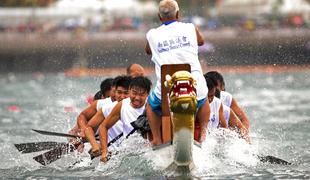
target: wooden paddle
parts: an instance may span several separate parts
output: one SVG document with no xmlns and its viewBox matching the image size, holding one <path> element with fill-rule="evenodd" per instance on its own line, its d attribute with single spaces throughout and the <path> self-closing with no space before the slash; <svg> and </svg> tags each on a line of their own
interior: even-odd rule
<svg viewBox="0 0 310 180">
<path fill-rule="evenodd" d="M 66 143 L 62 142 L 46 141 L 44 142 L 30 142 L 26 143 L 14 144 L 14 145 L 18 150 L 19 151 L 24 154 L 25 153 L 31 153 L 46 150 L 54 148 L 62 145 Z"/>
<path fill-rule="evenodd" d="M 58 142 L 50 141 L 46 141 L 44 142 L 30 142 L 26 143 L 14 144 L 14 145 L 18 150 L 19 151 L 23 153 L 31 153 L 46 150 L 54 148 L 58 148 L 68 143 L 64 142 Z M 34 131 L 41 134 L 53 136 L 67 137 L 80 139 L 80 137 L 76 135 L 69 134 L 63 133 L 54 132 L 46 131 L 42 130 L 32 129 Z"/>
<path fill-rule="evenodd" d="M 30 142 L 26 143 L 14 144 L 14 145 L 17 149 L 19 151 L 23 153 L 31 153 L 46 150 L 54 148 L 57 148 L 65 144 L 68 144 L 65 142 L 59 142 L 49 141 L 45 141 L 43 142 Z M 54 132 L 46 131 L 42 130 L 32 129 L 34 131 L 41 134 L 53 136 L 67 137 L 71 138 L 75 138 L 80 139 L 80 137 L 76 135 L 69 134 L 63 133 Z M 81 142 L 85 142 L 86 141 L 82 139 Z M 98 138 L 98 136 L 97 134 L 96 138 Z M 100 139 L 96 139 L 98 140 Z"/>
<path fill-rule="evenodd" d="M 258 158 L 261 162 L 266 163 L 276 164 L 287 165 L 291 165 L 291 163 L 282 159 L 272 156 L 268 155 L 268 156 L 257 155 Z"/>
<path fill-rule="evenodd" d="M 33 157 L 34 160 L 45 166 L 59 159 L 65 155 L 76 150 L 77 147 L 69 143 L 65 143 L 61 145 L 56 147 L 53 149 L 37 156 Z M 108 147 L 110 146 L 123 136 L 123 133 L 121 133 L 113 139 L 108 143 Z M 128 138 L 131 135 L 137 130 L 135 129 L 134 129 L 124 138 Z M 94 155 L 90 153 L 91 157 L 91 159 L 98 157 L 98 155 Z M 46 133 L 46 131 L 43 133 L 48 135 L 53 134 L 56 132 Z M 59 134 L 64 134 L 62 133 L 56 133 L 59 137 Z M 63 135 L 66 136 L 66 134 Z"/>
<path fill-rule="evenodd" d="M 62 133 L 54 132 L 46 131 L 42 130 L 32 129 L 34 131 L 41 134 L 53 136 L 67 137 L 74 138 L 81 138 L 80 136 L 71 134 Z"/>
</svg>

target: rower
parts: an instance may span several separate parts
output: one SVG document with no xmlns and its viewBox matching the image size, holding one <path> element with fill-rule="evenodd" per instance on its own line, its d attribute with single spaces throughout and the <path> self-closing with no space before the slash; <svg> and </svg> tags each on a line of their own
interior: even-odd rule
<svg viewBox="0 0 310 180">
<path fill-rule="evenodd" d="M 108 97 L 112 96 L 112 98 L 114 98 L 113 95 L 114 91 L 113 87 L 114 89 L 113 82 L 113 78 L 109 78 L 105 79 L 105 80 L 101 82 L 100 86 L 100 90 L 93 96 L 95 97 L 87 97 L 87 102 L 90 104 L 94 101 L 96 100 L 108 98 Z"/>
<path fill-rule="evenodd" d="M 101 161 L 105 162 L 107 161 L 107 157 L 108 149 L 107 151 L 108 137 L 108 131 L 110 131 L 110 128 L 115 126 L 115 123 L 122 122 L 123 126 L 122 131 L 125 137 L 129 135 L 135 131 L 131 123 L 136 120 L 138 116 L 142 114 L 145 108 L 145 104 L 151 88 L 151 81 L 145 77 L 140 76 L 133 78 L 130 84 L 129 89 L 129 98 L 127 98 L 118 103 L 112 110 L 112 111 L 109 115 L 103 122 L 100 126 L 99 133 L 100 137 L 101 149 L 102 153 L 101 154 Z M 99 147 L 98 149 L 99 144 L 95 141 L 91 142 L 94 154 L 99 152 Z"/>
<path fill-rule="evenodd" d="M 133 64 L 132 64 L 128 66 L 126 72 L 127 70 L 127 75 L 132 76 L 130 77 L 144 76 L 144 68 L 140 65 L 135 63 Z"/>
<path fill-rule="evenodd" d="M 111 102 L 115 100 L 114 94 L 113 79 L 109 78 L 107 78 L 101 82 L 100 89 L 101 90 L 97 92 L 94 97 L 93 96 L 94 101 L 90 103 L 90 105 L 80 113 L 77 119 L 77 123 L 75 125 L 69 132 L 69 134 L 73 134 L 75 135 L 79 134 L 80 129 L 78 125 L 78 122 L 81 121 L 80 123 L 87 122 L 97 111 L 100 107 L 104 105 L 103 100 L 100 100 L 103 98 L 102 94 L 108 95 L 112 95 L 111 96 L 109 99 Z M 112 79 L 112 83 L 111 81 Z"/>
<path fill-rule="evenodd" d="M 104 99 L 100 99 L 96 100 L 92 103 L 85 109 L 78 116 L 76 125 L 68 132 L 71 134 L 78 135 L 82 137 L 86 137 L 84 132 L 86 128 L 88 122 L 101 108 L 110 106 L 111 103 L 115 101 L 123 99 L 124 94 L 124 90 L 128 89 L 130 77 L 124 76 L 117 76 L 113 81 L 112 87 L 110 87 L 111 90 L 110 95 L 112 96 Z M 101 89 L 106 90 L 108 90 L 109 83 L 101 83 Z M 82 146 L 80 147 L 79 145 L 79 151 L 82 151 L 83 147 Z M 101 94 L 108 94 L 105 92 Z M 78 142 L 72 142 L 75 143 L 80 143 Z"/>
<path fill-rule="evenodd" d="M 209 130 L 215 128 L 221 127 L 226 128 L 228 127 L 223 113 L 223 106 L 220 99 L 216 97 L 215 98 L 216 82 L 209 78 L 205 76 L 208 88 L 208 100 L 210 104 L 210 117 L 209 122 L 207 126 Z"/>
<path fill-rule="evenodd" d="M 207 73 L 204 76 L 206 80 L 209 90 L 208 94 L 208 98 L 210 103 L 210 107 L 211 111 L 209 125 L 208 123 L 208 128 L 211 127 L 216 128 L 220 123 L 223 128 L 223 120 L 226 122 L 227 126 L 231 129 L 236 129 L 245 140 L 249 143 L 250 143 L 249 135 L 248 134 L 248 130 L 242 123 L 231 108 L 225 105 L 219 98 L 215 96 L 218 85 L 216 80 L 209 76 L 211 75 Z"/>
<path fill-rule="evenodd" d="M 235 98 L 229 93 L 225 91 L 225 84 L 224 79 L 222 75 L 216 71 L 209 71 L 211 72 L 206 73 L 207 76 L 213 79 L 218 83 L 217 88 L 219 91 L 219 93 L 217 93 L 223 104 L 231 108 L 231 109 L 237 116 L 241 121 L 244 126 L 245 126 L 248 131 L 250 127 L 250 122 L 244 111 L 242 109 L 238 104 Z"/>
<path fill-rule="evenodd" d="M 95 133 L 99 132 L 97 131 L 99 126 L 108 115 L 116 104 L 129 96 L 128 88 L 132 79 L 130 76 L 120 76 L 115 79 L 115 97 L 116 101 L 112 102 L 109 103 L 97 110 L 97 111 L 85 125 L 81 124 L 83 127 L 82 132 L 85 131 L 85 138 L 89 141 L 92 146 L 92 148 L 93 152 L 97 152 L 99 148 L 96 143 Z M 117 133 L 112 133 L 112 130 L 110 136 L 110 140 L 115 139 L 113 138 L 119 134 Z M 117 126 L 116 126 L 115 127 L 115 131 L 117 132 L 119 131 Z M 122 126 L 123 125 L 118 125 L 118 126 Z"/>
</svg>

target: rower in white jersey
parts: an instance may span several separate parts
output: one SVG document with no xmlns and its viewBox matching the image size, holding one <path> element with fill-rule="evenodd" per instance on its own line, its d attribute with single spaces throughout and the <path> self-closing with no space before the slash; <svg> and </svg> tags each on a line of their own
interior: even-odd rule
<svg viewBox="0 0 310 180">
<path fill-rule="evenodd" d="M 108 115 L 111 110 L 115 104 L 111 103 L 108 105 L 103 107 L 95 113 L 95 114 L 87 123 L 85 127 L 85 138 L 89 141 L 92 146 L 96 146 L 98 144 L 93 141 L 96 141 L 95 134 L 98 130 L 99 126 Z M 129 76 L 118 76 L 115 80 L 115 97 L 116 101 L 114 102 L 118 102 L 128 97 L 129 96 L 128 89 L 132 78 Z M 113 139 L 114 135 L 111 134 L 111 138 Z"/>
<path fill-rule="evenodd" d="M 214 97 L 211 101 L 211 99 L 209 99 L 210 107 L 210 116 L 208 126 L 207 124 L 208 129 L 211 129 L 221 127 L 227 128 L 227 123 L 224 116 L 223 111 L 223 106 L 219 98 Z M 225 124 L 224 122 L 225 120 Z"/>
<path fill-rule="evenodd" d="M 108 137 L 108 131 L 113 125 L 119 121 L 123 122 L 123 128 L 122 130 L 125 136 L 127 137 L 135 131 L 131 124 L 134 121 L 142 114 L 145 108 L 146 99 L 149 94 L 151 87 L 151 81 L 145 77 L 140 76 L 133 78 L 130 84 L 129 91 L 129 98 L 125 99 L 117 104 L 107 118 L 103 122 L 100 126 L 99 130 L 101 149 L 102 152 L 101 157 L 101 161 L 107 161 L 107 155 L 108 149 L 107 151 Z M 97 151 L 92 151 L 95 153 L 99 153 L 99 148 Z M 92 146 L 92 148 L 96 148 L 96 146 Z"/>
<path fill-rule="evenodd" d="M 222 75 L 216 71 L 211 71 L 207 73 L 209 77 L 217 81 L 217 89 L 220 90 L 219 96 L 224 105 L 226 105 L 232 109 L 233 111 L 241 121 L 244 126 L 249 130 L 250 126 L 250 122 L 244 111 L 242 109 L 238 104 L 235 98 L 229 93 L 225 91 L 225 84 L 224 79 Z"/>
<path fill-rule="evenodd" d="M 241 122 L 231 109 L 227 106 L 223 104 L 221 100 L 215 96 L 217 83 L 216 81 L 208 76 L 208 74 L 205 74 L 204 76 L 208 86 L 209 90 L 208 95 L 208 99 L 210 103 L 210 111 L 211 111 L 210 115 L 210 119 L 207 127 L 208 127 L 209 130 L 219 127 L 219 126 L 224 127 L 224 126 L 228 127 L 234 130 L 235 128 L 239 134 L 250 144 L 250 140 L 248 135 L 248 131 Z M 225 120 L 225 125 L 224 124 L 223 120 L 224 122 Z"/>
<path fill-rule="evenodd" d="M 85 109 L 81 112 L 77 118 L 77 121 L 73 128 L 69 131 L 69 134 L 78 135 L 82 137 L 84 137 L 84 130 L 83 128 L 91 118 L 101 107 L 102 106 L 104 106 L 105 102 L 109 103 L 109 101 L 113 101 L 114 97 L 113 79 L 112 78 L 108 78 L 104 80 L 103 80 L 100 85 L 100 91 L 96 93 L 94 97 L 94 101 Z M 79 142 L 74 139 L 70 139 L 69 141 L 75 144 L 79 144 Z M 83 148 L 83 145 L 79 145 L 78 150 L 81 152 Z M 108 98 L 110 100 L 105 100 Z"/>
<path fill-rule="evenodd" d="M 210 104 L 210 116 L 209 121 L 207 125 L 208 130 L 212 130 L 212 129 L 220 127 L 227 128 L 228 126 L 224 116 L 223 110 L 223 106 L 221 102 L 221 100 L 216 97 L 215 98 L 216 82 L 211 79 L 207 77 L 205 77 L 205 80 L 207 84 L 208 88 L 208 100 Z"/>
<path fill-rule="evenodd" d="M 110 104 L 115 101 L 115 98 L 112 99 L 112 97 L 107 97 L 109 98 L 101 99 L 97 100 L 96 106 L 96 110 L 98 111 L 103 107 Z"/>
<path fill-rule="evenodd" d="M 208 121 L 210 112 L 210 108 L 207 100 L 207 94 L 208 90 L 203 75 L 201 66 L 198 57 L 198 46 L 204 45 L 204 38 L 198 29 L 191 23 L 185 23 L 179 22 L 179 7 L 177 2 L 173 0 L 162 0 L 159 4 L 159 20 L 163 23 L 159 27 L 149 30 L 146 35 L 147 41 L 145 48 L 146 53 L 152 56 L 151 60 L 154 62 L 156 75 L 157 79 L 155 88 L 149 95 L 147 107 L 147 115 L 153 136 L 153 140 L 151 143 L 154 145 L 158 145 L 162 144 L 161 131 L 161 122 L 160 118 L 161 114 L 161 66 L 167 64 L 189 64 L 191 67 L 191 73 L 197 84 L 197 97 L 198 103 L 197 108 L 198 110 L 196 116 L 200 124 L 200 127 L 205 127 L 205 125 Z M 201 137 L 204 137 L 205 128 L 200 128 L 202 132 L 199 133 L 198 141 L 202 141 Z"/>
<path fill-rule="evenodd" d="M 111 142 L 112 140 L 116 140 L 122 136 L 123 134 L 123 123 L 120 121 L 119 121 L 111 127 L 108 132 L 108 142 Z M 114 102 L 105 108 L 102 108 L 103 115 L 104 117 L 108 117 L 108 116 L 111 112 L 115 106 L 115 105 L 119 102 L 115 101 Z M 99 136 L 99 129 L 97 129 L 96 134 L 96 135 L 98 134 Z"/>
</svg>

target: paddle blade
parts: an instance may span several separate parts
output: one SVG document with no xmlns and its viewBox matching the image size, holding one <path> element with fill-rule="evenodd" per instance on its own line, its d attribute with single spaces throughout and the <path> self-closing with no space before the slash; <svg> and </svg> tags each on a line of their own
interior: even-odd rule
<svg viewBox="0 0 310 180">
<path fill-rule="evenodd" d="M 61 158 L 62 156 L 74 151 L 75 148 L 71 145 L 68 143 L 66 143 L 49 151 L 37 156 L 33 157 L 34 160 L 45 166 Z"/>
<path fill-rule="evenodd" d="M 46 142 L 32 142 L 26 143 L 14 144 L 14 145 L 18 150 L 19 151 L 23 153 L 29 153 L 41 151 L 51 149 L 61 145 L 65 143 L 56 142 L 48 141 Z"/>
<path fill-rule="evenodd" d="M 41 134 L 54 136 L 67 137 L 76 138 L 80 138 L 79 136 L 70 134 L 63 133 L 53 132 L 40 130 L 32 129 L 34 131 Z"/>
<path fill-rule="evenodd" d="M 258 156 L 258 158 L 261 162 L 265 163 L 268 162 L 266 163 L 276 164 L 287 165 L 291 165 L 291 163 L 279 158 L 273 156 L 269 156 L 270 155 L 266 156 Z"/>
</svg>

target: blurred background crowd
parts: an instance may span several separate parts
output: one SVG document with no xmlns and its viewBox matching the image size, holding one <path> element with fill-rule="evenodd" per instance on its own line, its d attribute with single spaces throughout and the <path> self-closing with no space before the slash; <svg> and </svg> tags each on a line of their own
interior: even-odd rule
<svg viewBox="0 0 310 180">
<path fill-rule="evenodd" d="M 0 0 L 0 73 L 15 72 L 63 72 L 71 69 L 82 68 L 92 69 L 97 68 L 123 68 L 132 63 L 138 63 L 146 67 L 153 67 L 149 57 L 144 53 L 145 35 L 149 29 L 160 25 L 157 14 L 159 0 Z M 180 6 L 181 21 L 186 22 L 191 22 L 200 28 L 207 42 L 199 50 L 200 61 L 204 67 L 208 66 L 281 65 L 302 65 L 310 63 L 310 0 L 177 0 Z"/>
<path fill-rule="evenodd" d="M 157 0 L 0 0 L 0 32 L 27 33 L 51 33 L 66 32 L 81 33 L 85 32 L 90 33 L 96 33 L 117 30 L 140 31 L 145 31 L 158 22 L 157 17 Z M 238 30 L 254 31 L 258 29 L 300 28 L 310 28 L 310 0 L 211 0 L 178 0 L 181 7 L 181 14 L 183 21 L 193 22 L 203 30 L 214 30 L 232 28 Z"/>
</svg>

